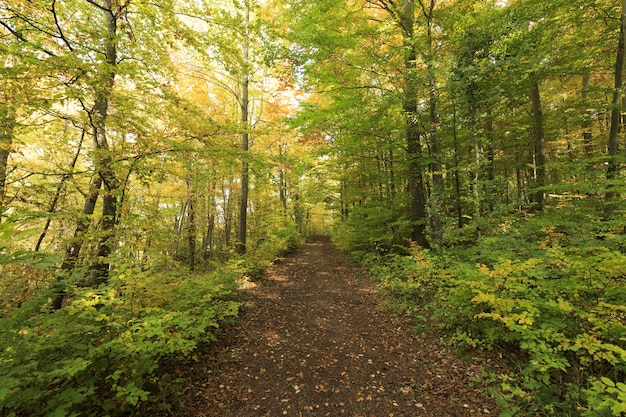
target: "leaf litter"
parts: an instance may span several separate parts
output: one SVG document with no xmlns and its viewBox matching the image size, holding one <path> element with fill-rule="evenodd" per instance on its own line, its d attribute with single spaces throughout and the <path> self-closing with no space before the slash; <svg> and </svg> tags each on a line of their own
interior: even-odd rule
<svg viewBox="0 0 626 417">
<path fill-rule="evenodd" d="M 180 401 L 170 414 L 181 417 L 341 416 L 358 417 L 406 417 L 410 416 L 453 417 L 499 415 L 494 400 L 479 386 L 472 385 L 470 381 L 481 374 L 480 360 L 463 361 L 430 335 L 416 335 L 411 328 L 411 320 L 380 310 L 378 295 L 359 267 L 351 263 L 326 239 L 317 239 L 277 262 L 257 285 L 247 289 L 247 299 L 242 316 L 237 322 L 225 328 L 219 340 L 200 353 L 184 372 L 189 383 L 180 394 Z"/>
</svg>

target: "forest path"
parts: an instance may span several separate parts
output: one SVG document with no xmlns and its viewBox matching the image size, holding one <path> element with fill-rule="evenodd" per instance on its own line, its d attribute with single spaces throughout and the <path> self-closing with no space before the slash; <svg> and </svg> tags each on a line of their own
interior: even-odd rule
<svg viewBox="0 0 626 417">
<path fill-rule="evenodd" d="M 382 417 L 417 416 L 464 416 L 497 415 L 495 404 L 478 388 L 470 388 L 468 377 L 480 375 L 480 366 L 462 361 L 427 337 L 413 335 L 409 320 L 394 316 L 377 308 L 379 296 L 367 281 L 358 277 L 362 272 L 333 247 L 328 239 L 319 239 L 308 243 L 273 266 L 262 281 L 252 289 L 243 316 L 233 325 L 226 328 L 221 338 L 204 353 L 194 367 L 186 372 L 191 380 L 188 388 L 182 393 L 182 402 L 172 415 L 193 417 L 210 416 L 230 417 L 289 416 L 295 417 L 318 416 Z"/>
</svg>

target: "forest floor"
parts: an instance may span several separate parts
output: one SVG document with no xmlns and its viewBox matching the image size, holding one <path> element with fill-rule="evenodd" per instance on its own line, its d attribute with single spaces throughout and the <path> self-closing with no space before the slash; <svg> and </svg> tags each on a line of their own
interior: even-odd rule
<svg viewBox="0 0 626 417">
<path fill-rule="evenodd" d="M 208 347 L 182 375 L 190 381 L 172 415 L 181 417 L 340 416 L 358 417 L 445 416 L 470 416 L 499 415 L 494 402 L 481 386 L 472 386 L 472 378 L 480 376 L 482 368 L 478 360 L 462 360 L 431 335 L 414 334 L 410 319 L 397 316 L 379 307 L 379 296 L 362 271 L 350 262 L 325 238 L 309 242 L 278 262 L 267 272 L 265 278 L 249 289 L 241 319 L 225 328 L 218 341 Z"/>
</svg>

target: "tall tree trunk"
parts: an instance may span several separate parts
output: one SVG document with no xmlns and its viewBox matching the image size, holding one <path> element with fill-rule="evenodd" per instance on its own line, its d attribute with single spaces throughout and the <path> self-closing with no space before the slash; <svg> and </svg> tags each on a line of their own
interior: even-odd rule
<svg viewBox="0 0 626 417">
<path fill-rule="evenodd" d="M 516 152 L 515 157 L 516 179 L 517 193 L 518 209 L 521 210 L 523 209 L 526 202 L 524 191 L 524 185 L 525 187 L 522 169 L 521 164 L 522 166 L 522 161 L 519 160 L 523 158 L 521 158 L 518 152 Z M 527 164 L 524 160 L 524 166 Z"/>
<path fill-rule="evenodd" d="M 395 21 L 402 33 L 404 50 L 403 97 L 403 111 L 406 125 L 405 136 L 407 147 L 407 179 L 409 198 L 410 239 L 422 247 L 428 247 L 429 243 L 425 234 L 427 219 L 424 177 L 423 171 L 424 167 L 421 139 L 421 130 L 419 124 L 419 112 L 417 96 L 420 84 L 417 74 L 417 49 L 415 37 L 416 9 L 415 0 L 366 0 L 370 3 L 375 4 L 385 10 Z M 425 5 L 419 0 L 423 10 Z"/>
<path fill-rule="evenodd" d="M 244 130 L 241 136 L 242 162 L 241 185 L 241 192 L 239 210 L 239 219 L 237 239 L 236 252 L 241 255 L 245 254 L 246 250 L 247 230 L 247 212 L 249 188 L 249 164 L 248 160 L 249 142 L 249 130 L 250 126 L 249 119 L 249 52 L 249 41 L 250 5 L 249 0 L 245 1 L 245 25 L 243 37 L 242 51 L 244 67 L 244 77 L 242 85 L 241 110 L 241 125 Z"/>
<path fill-rule="evenodd" d="M 84 241 L 84 234 L 89 228 L 103 182 L 99 175 L 94 175 L 91 181 L 89 190 L 80 216 L 75 230 L 71 244 L 67 247 L 65 257 L 60 270 L 71 272 L 76 266 Z M 57 310 L 61 308 L 66 294 L 65 287 L 64 289 L 60 282 L 56 285 L 54 298 L 52 302 L 52 308 Z"/>
<path fill-rule="evenodd" d="M 194 198 L 193 182 L 191 176 L 188 176 L 187 181 L 188 192 L 187 209 L 187 230 L 186 228 L 189 254 L 188 252 L 188 264 L 191 271 L 195 271 L 196 259 L 196 230 Z"/>
<path fill-rule="evenodd" d="M 340 206 L 341 218 L 343 221 L 347 221 L 349 217 L 349 203 L 348 190 L 349 188 L 348 181 L 344 179 L 341 184 L 340 195 Z M 297 225 L 299 223 L 296 221 Z"/>
<path fill-rule="evenodd" d="M 225 187 L 225 182 L 226 181 L 222 180 L 222 198 L 224 210 L 224 239 L 223 243 L 226 248 L 230 247 L 233 230 L 233 219 L 234 215 L 233 202 L 232 192 L 234 183 L 234 179 L 230 178 L 228 182 L 228 188 Z"/>
<path fill-rule="evenodd" d="M 420 0 L 422 10 L 427 22 L 427 54 L 426 58 L 429 83 L 429 126 L 430 156 L 431 160 L 430 165 L 430 169 L 432 177 L 432 186 L 430 200 L 430 219 L 432 243 L 436 248 L 441 245 L 443 237 L 443 226 L 440 212 L 443 206 L 443 177 L 440 164 L 438 133 L 437 95 L 436 76 L 434 64 L 434 59 L 433 18 L 433 14 L 435 1 L 431 0 L 427 6 Z"/>
<path fill-rule="evenodd" d="M 617 195 L 613 188 L 619 165 L 616 159 L 618 154 L 618 139 L 620 130 L 621 114 L 621 99 L 623 84 L 624 56 L 626 29 L 626 0 L 621 0 L 621 21 L 614 75 L 614 87 L 612 101 L 610 128 L 607 150 L 608 162 L 606 174 L 607 188 L 605 195 L 606 204 L 604 212 L 604 219 L 608 220 L 612 217 L 615 207 L 612 201 Z"/>
<path fill-rule="evenodd" d="M 213 248 L 214 234 L 216 219 L 215 197 L 216 183 L 211 181 L 209 188 L 209 194 L 207 197 L 207 208 L 206 212 L 207 216 L 207 227 L 203 243 L 203 260 L 207 261 L 212 258 L 213 252 Z"/>
<path fill-rule="evenodd" d="M 279 196 L 281 203 L 283 214 L 285 216 L 287 216 L 287 187 L 286 170 L 285 170 L 283 158 L 285 154 L 285 145 L 281 144 L 279 146 L 279 155 L 281 164 L 279 172 Z"/>
<path fill-rule="evenodd" d="M 389 180 L 390 187 L 389 194 L 389 202 L 392 203 L 395 201 L 396 189 L 395 179 L 394 156 L 393 150 L 391 147 L 389 150 L 389 160 L 388 164 Z"/>
<path fill-rule="evenodd" d="M 453 111 L 453 124 L 454 168 L 455 190 L 455 208 L 457 219 L 457 225 L 460 230 L 464 227 L 462 207 L 461 196 L 460 174 L 459 171 L 460 167 L 459 160 L 458 131 L 457 130 L 457 120 L 456 107 Z"/>
<path fill-rule="evenodd" d="M 107 121 L 110 97 L 112 93 L 115 81 L 117 60 L 117 19 L 112 0 L 103 0 L 103 9 L 106 32 L 104 41 L 105 47 L 105 58 L 106 66 L 101 69 L 102 73 L 99 83 L 96 87 L 94 104 L 91 114 L 91 123 L 96 146 L 95 161 L 96 170 L 103 182 L 104 188 L 101 225 L 101 236 L 96 254 L 95 262 L 91 265 L 88 285 L 95 286 L 104 283 L 108 279 L 109 265 L 107 260 L 112 251 L 115 224 L 117 219 L 117 192 L 120 185 L 113 168 L 113 160 L 107 137 Z"/>
<path fill-rule="evenodd" d="M 544 207 L 545 190 L 546 182 L 546 156 L 545 139 L 542 107 L 538 80 L 536 78 L 535 74 L 531 74 L 531 95 L 534 135 L 534 162 L 536 173 L 535 191 L 533 200 L 534 204 L 534 210 L 538 211 L 542 211 Z"/>
<path fill-rule="evenodd" d="M 488 208 L 490 212 L 493 212 L 496 195 L 495 174 L 495 158 L 494 139 L 493 116 L 490 106 L 486 111 L 487 112 L 486 117 L 485 131 L 487 140 L 487 174 L 488 184 L 487 188 L 488 198 Z"/>
<path fill-rule="evenodd" d="M 592 157 L 592 142 L 593 138 L 592 125 L 592 115 L 590 110 L 589 99 L 588 99 L 590 84 L 590 69 L 585 68 L 583 73 L 582 80 L 581 98 L 584 109 L 581 126 L 582 130 L 583 148 L 586 157 Z"/>
<path fill-rule="evenodd" d="M 480 174 L 482 162 L 481 153 L 481 148 L 478 131 L 478 108 L 477 101 L 474 94 L 474 86 L 473 84 L 468 87 L 469 110 L 470 114 L 470 127 L 473 144 L 473 148 L 474 170 L 471 176 L 472 191 L 474 199 L 474 219 L 477 220 L 481 218 L 482 214 L 481 205 L 480 182 Z"/>
<path fill-rule="evenodd" d="M 403 31 L 403 42 L 405 50 L 404 65 L 404 86 L 403 105 L 406 121 L 406 138 L 408 153 L 408 182 L 410 201 L 409 215 L 412 240 L 422 247 L 429 247 L 425 232 L 426 220 L 425 191 L 423 175 L 423 159 L 421 139 L 421 131 L 419 125 L 419 111 L 417 98 L 419 82 L 416 72 L 417 51 L 414 38 L 415 10 L 414 0 L 409 0 L 404 3 L 399 23 Z"/>
<path fill-rule="evenodd" d="M 0 103 L 0 209 L 6 205 L 6 186 L 8 171 L 8 160 L 13 142 L 13 137 L 15 125 L 16 122 L 9 105 L 8 102 Z"/>
</svg>

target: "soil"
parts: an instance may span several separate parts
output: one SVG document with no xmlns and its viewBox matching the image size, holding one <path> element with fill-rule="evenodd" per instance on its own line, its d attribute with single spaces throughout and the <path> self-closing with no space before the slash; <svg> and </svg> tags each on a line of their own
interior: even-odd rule
<svg viewBox="0 0 626 417">
<path fill-rule="evenodd" d="M 496 406 L 483 387 L 471 384 L 482 373 L 478 359 L 461 360 L 431 335 L 414 334 L 410 319 L 395 315 L 379 307 L 379 297 L 373 285 L 364 276 L 364 272 L 345 258 L 326 238 L 306 243 L 297 251 L 276 263 L 261 281 L 249 289 L 242 316 L 236 323 L 225 328 L 219 340 L 202 353 L 184 377 L 189 379 L 189 385 L 181 394 L 181 400 L 171 414 L 179 417 L 342 416 L 356 417 L 445 416 L 472 416 L 499 415 Z"/>
</svg>

